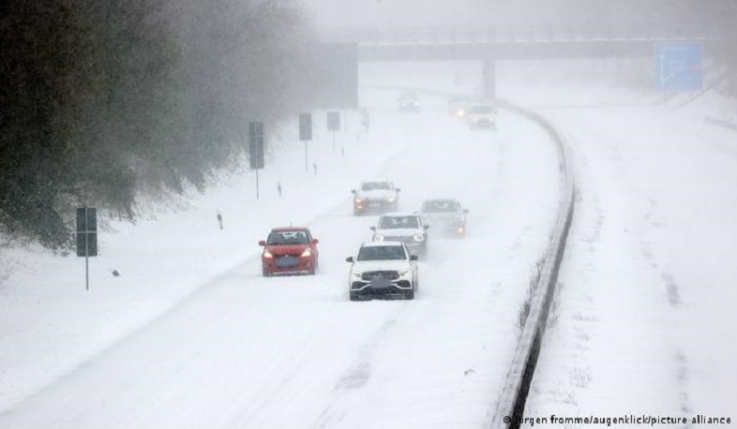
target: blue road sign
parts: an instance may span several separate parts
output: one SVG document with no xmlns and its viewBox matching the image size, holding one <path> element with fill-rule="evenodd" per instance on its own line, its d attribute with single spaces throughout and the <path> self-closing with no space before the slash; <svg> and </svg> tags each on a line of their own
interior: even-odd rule
<svg viewBox="0 0 737 429">
<path fill-rule="evenodd" d="M 687 42 L 669 42 L 657 43 L 655 47 L 656 73 L 659 89 L 663 91 L 698 90 L 702 89 L 703 83 L 703 44 L 699 42 Z"/>
</svg>

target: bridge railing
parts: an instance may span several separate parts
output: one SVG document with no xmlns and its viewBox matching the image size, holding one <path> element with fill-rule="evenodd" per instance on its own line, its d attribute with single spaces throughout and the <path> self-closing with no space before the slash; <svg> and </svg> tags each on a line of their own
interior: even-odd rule
<svg viewBox="0 0 737 429">
<path fill-rule="evenodd" d="M 375 27 L 353 28 L 334 28 L 322 31 L 320 38 L 327 42 L 357 43 L 365 45 L 432 44 L 464 44 L 510 42 L 536 42 L 626 40 L 700 40 L 719 39 L 725 37 L 727 30 L 718 26 L 695 22 L 690 25 L 643 25 L 618 23 L 614 24 L 580 24 L 563 26 L 542 24 L 526 26 L 449 26 L 427 27 Z"/>
</svg>

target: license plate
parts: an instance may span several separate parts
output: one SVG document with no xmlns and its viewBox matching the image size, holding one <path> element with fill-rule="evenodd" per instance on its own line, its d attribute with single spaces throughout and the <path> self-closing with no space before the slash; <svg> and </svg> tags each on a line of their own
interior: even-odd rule
<svg viewBox="0 0 737 429">
<path fill-rule="evenodd" d="M 293 267 L 298 265 L 298 258 L 297 258 L 293 256 L 286 256 L 282 257 L 279 257 L 275 262 L 276 267 L 281 268 Z"/>
</svg>

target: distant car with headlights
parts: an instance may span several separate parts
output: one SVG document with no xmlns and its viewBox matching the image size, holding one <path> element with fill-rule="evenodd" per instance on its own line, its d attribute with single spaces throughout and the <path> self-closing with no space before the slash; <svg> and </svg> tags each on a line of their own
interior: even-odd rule
<svg viewBox="0 0 737 429">
<path fill-rule="evenodd" d="M 360 215 L 369 212 L 384 212 L 397 210 L 399 202 L 399 193 L 401 189 L 396 187 L 392 181 L 380 179 L 368 180 L 361 182 L 357 188 L 350 191 L 354 194 L 353 203 L 353 209 L 354 215 Z"/>
<path fill-rule="evenodd" d="M 424 223 L 431 226 L 435 232 L 435 230 L 451 234 L 455 236 L 461 236 L 465 235 L 468 209 L 464 209 L 459 201 L 455 199 L 446 198 L 426 199 L 421 206 L 420 213 Z"/>
<path fill-rule="evenodd" d="M 481 129 L 485 128 L 490 129 L 496 129 L 496 124 L 497 110 L 496 106 L 489 104 L 473 104 L 469 107 L 465 116 L 467 122 L 471 129 Z"/>
<path fill-rule="evenodd" d="M 453 97 L 448 101 L 448 105 L 449 113 L 453 116 L 459 118 L 464 118 L 469 110 L 471 101 L 466 97 Z"/>
<path fill-rule="evenodd" d="M 415 213 L 389 213 L 380 216 L 376 226 L 369 227 L 373 232 L 372 241 L 378 242 L 387 241 L 397 241 L 405 244 L 411 253 L 416 255 L 421 258 L 426 258 L 427 254 L 428 230 L 430 227 L 424 224 L 419 214 Z"/>
<path fill-rule="evenodd" d="M 262 263 L 262 274 L 266 277 L 279 274 L 289 275 L 294 274 L 307 274 L 314 275 L 318 267 L 318 251 L 317 247 L 318 239 L 313 237 L 309 229 L 302 227 L 282 227 L 272 229 L 266 240 L 259 241 L 259 245 L 264 247 L 261 257 Z"/>
<path fill-rule="evenodd" d="M 406 299 L 414 299 L 419 286 L 419 279 L 417 262 L 418 256 L 410 254 L 409 250 L 402 242 L 383 241 L 385 242 L 367 242 L 361 246 L 356 256 L 347 257 L 346 261 L 350 263 L 348 283 L 350 300 L 354 301 L 375 298 L 387 298 L 400 297 Z"/>
<path fill-rule="evenodd" d="M 399 105 L 400 111 L 405 112 L 415 112 L 419 111 L 420 106 L 418 96 L 414 93 L 405 93 L 400 96 L 399 101 Z"/>
</svg>

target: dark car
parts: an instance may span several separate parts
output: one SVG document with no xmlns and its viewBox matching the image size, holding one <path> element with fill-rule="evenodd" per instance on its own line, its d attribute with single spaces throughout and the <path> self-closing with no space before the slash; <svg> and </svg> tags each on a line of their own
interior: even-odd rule
<svg viewBox="0 0 737 429">
<path fill-rule="evenodd" d="M 302 227 L 283 227 L 272 229 L 267 239 L 259 241 L 259 245 L 264 247 L 262 255 L 262 272 L 265 277 L 277 274 L 307 274 L 314 275 L 318 267 L 318 251 L 317 247 L 318 239 L 313 237 L 309 229 Z"/>
</svg>

